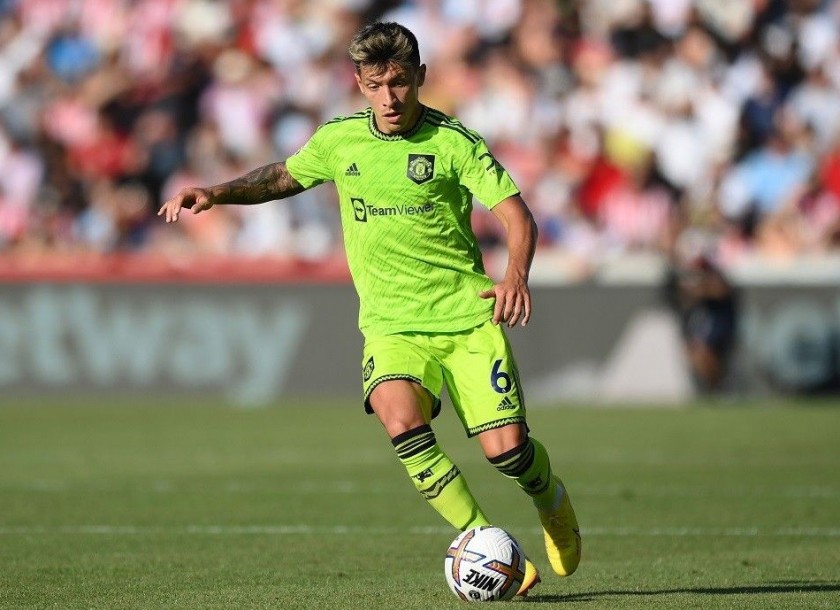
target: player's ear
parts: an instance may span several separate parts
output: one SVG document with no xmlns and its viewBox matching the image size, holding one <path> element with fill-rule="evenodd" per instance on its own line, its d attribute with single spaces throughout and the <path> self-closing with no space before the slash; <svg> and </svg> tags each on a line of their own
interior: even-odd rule
<svg viewBox="0 0 840 610">
<path fill-rule="evenodd" d="M 426 64 L 421 64 L 417 70 L 417 86 L 419 87 L 423 85 L 425 80 L 426 72 Z"/>
<path fill-rule="evenodd" d="M 359 90 L 363 93 L 365 92 L 362 83 L 360 72 L 360 71 L 357 67 L 357 69 L 354 73 L 355 79 L 359 88 Z"/>
</svg>

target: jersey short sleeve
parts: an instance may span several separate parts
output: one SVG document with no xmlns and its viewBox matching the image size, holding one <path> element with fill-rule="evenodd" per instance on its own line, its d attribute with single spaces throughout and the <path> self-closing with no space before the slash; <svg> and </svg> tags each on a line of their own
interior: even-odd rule
<svg viewBox="0 0 840 610">
<path fill-rule="evenodd" d="M 285 164 L 288 171 L 297 182 L 307 189 L 333 179 L 333 170 L 329 162 L 329 130 L 322 126 L 313 135 L 301 148 L 286 160 Z"/>
<path fill-rule="evenodd" d="M 503 200 L 520 192 L 510 175 L 498 161 L 492 155 L 483 139 L 479 139 L 466 152 L 461 158 L 460 177 L 462 184 L 486 207 L 491 209 Z"/>
</svg>

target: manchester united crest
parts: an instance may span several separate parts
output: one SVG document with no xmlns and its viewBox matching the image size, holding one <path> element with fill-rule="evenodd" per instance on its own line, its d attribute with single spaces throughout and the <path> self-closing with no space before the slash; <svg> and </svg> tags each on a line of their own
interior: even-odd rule
<svg viewBox="0 0 840 610">
<path fill-rule="evenodd" d="M 434 173 L 435 156 L 427 154 L 408 154 L 407 177 L 417 184 L 425 183 L 433 177 Z"/>
</svg>

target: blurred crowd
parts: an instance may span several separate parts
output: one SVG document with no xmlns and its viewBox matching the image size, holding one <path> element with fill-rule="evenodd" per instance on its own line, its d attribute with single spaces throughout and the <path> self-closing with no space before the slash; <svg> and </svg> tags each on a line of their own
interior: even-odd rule
<svg viewBox="0 0 840 610">
<path fill-rule="evenodd" d="M 184 186 L 217 183 L 292 154 L 324 120 L 362 108 L 346 49 L 352 34 L 369 19 L 398 20 L 417 34 L 428 75 L 420 100 L 457 117 L 482 135 L 519 184 L 540 225 L 540 249 L 563 254 L 584 277 L 605 260 L 633 253 L 711 257 L 724 268 L 748 257 L 784 259 L 840 251 L 840 0 L 228 0 L 0 0 L 0 252 L 22 257 L 56 253 L 145 252 L 296 257 L 314 262 L 343 250 L 334 188 L 321 186 L 277 205 L 229 206 L 167 226 L 154 216 L 161 202 Z M 475 228 L 484 247 L 499 245 L 502 231 L 491 215 L 476 205 Z"/>
</svg>

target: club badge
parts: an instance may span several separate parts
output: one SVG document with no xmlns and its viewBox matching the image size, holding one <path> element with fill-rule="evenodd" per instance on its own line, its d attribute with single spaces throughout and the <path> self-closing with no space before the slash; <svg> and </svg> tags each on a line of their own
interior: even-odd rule
<svg viewBox="0 0 840 610">
<path fill-rule="evenodd" d="M 372 355 L 365 364 L 363 368 L 363 379 L 366 383 L 370 379 L 375 367 L 374 359 Z"/>
<path fill-rule="evenodd" d="M 427 154 L 408 154 L 407 177 L 418 185 L 426 182 L 434 176 L 434 172 L 435 156 Z"/>
</svg>

